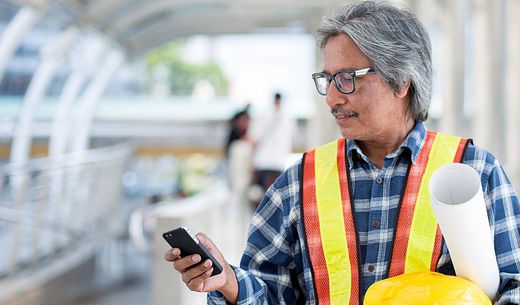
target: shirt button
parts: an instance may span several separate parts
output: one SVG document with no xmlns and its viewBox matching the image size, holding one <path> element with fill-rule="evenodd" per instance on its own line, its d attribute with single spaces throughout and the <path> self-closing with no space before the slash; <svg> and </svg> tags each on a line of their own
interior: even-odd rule
<svg viewBox="0 0 520 305">
<path fill-rule="evenodd" d="M 367 266 L 367 268 L 369 272 L 374 272 L 375 268 L 375 266 L 371 264 Z"/>
<path fill-rule="evenodd" d="M 381 223 L 380 222 L 379 220 L 374 220 L 372 223 L 372 227 L 375 228 L 379 228 Z"/>
<path fill-rule="evenodd" d="M 376 178 L 376 183 L 379 184 L 383 183 L 383 178 L 379 177 Z"/>
</svg>

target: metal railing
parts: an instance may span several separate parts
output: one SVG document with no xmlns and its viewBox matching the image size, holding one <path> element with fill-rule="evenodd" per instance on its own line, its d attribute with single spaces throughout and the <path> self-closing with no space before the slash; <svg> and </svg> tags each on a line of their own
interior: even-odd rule
<svg viewBox="0 0 520 305">
<path fill-rule="evenodd" d="M 97 246 L 101 245 L 106 236 L 110 236 L 111 218 L 117 214 L 121 201 L 121 177 L 132 148 L 129 144 L 118 145 L 71 154 L 62 155 L 58 158 L 41 158 L 22 163 L 9 163 L 0 165 L 0 249 L 0 285 L 3 289 L 0 293 L 0 304 L 5 301 L 37 284 L 56 276 L 58 270 L 65 271 L 80 260 L 80 253 L 91 255 Z M 23 281 L 32 277 L 31 282 Z"/>
</svg>

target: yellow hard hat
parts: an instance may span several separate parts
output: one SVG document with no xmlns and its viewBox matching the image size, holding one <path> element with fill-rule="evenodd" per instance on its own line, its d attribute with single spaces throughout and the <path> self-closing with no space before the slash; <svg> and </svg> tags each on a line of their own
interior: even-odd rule
<svg viewBox="0 0 520 305">
<path fill-rule="evenodd" d="M 413 272 L 379 281 L 370 286 L 366 293 L 363 305 L 491 305 L 491 301 L 481 290 L 478 286 L 465 279 L 453 276 L 449 276 L 434 272 Z"/>
</svg>

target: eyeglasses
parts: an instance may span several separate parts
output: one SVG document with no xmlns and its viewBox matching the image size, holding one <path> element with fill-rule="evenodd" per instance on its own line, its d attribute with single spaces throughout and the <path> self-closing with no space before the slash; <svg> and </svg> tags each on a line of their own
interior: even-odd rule
<svg viewBox="0 0 520 305">
<path fill-rule="evenodd" d="M 375 73 L 375 69 L 372 67 L 361 69 L 355 71 L 347 70 L 340 71 L 332 75 L 322 72 L 312 74 L 313 79 L 317 90 L 321 95 L 327 95 L 329 86 L 331 81 L 333 80 L 336 87 L 341 93 L 346 94 L 352 94 L 355 90 L 355 80 L 357 76 L 361 76 L 365 75 L 369 73 Z"/>
</svg>

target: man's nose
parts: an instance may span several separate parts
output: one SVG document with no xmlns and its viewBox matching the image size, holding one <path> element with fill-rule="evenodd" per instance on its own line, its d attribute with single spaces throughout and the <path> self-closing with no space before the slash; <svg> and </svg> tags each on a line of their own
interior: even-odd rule
<svg viewBox="0 0 520 305">
<path fill-rule="evenodd" d="M 335 85 L 333 81 L 332 80 L 329 84 L 328 91 L 326 97 L 326 101 L 329 107 L 333 107 L 340 104 L 344 104 L 346 101 L 347 95 L 340 92 Z"/>
</svg>

